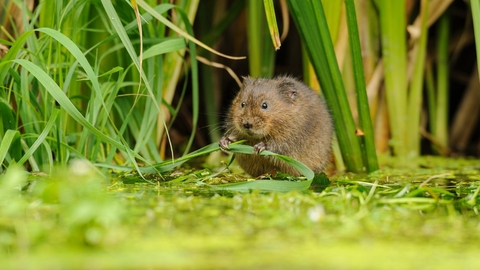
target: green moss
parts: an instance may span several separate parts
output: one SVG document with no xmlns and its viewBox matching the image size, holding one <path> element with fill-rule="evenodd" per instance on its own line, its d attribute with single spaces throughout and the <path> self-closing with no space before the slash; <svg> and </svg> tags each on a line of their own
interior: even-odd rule
<svg viewBox="0 0 480 270">
<path fill-rule="evenodd" d="M 163 175 L 164 180 L 152 184 L 138 181 L 129 181 L 124 177 L 112 177 L 108 182 L 86 166 L 82 172 L 77 168 L 59 169 L 51 176 L 29 175 L 13 167 L 0 179 L 0 254 L 3 266 L 10 268 L 208 268 L 279 268 L 304 267 L 385 269 L 393 267 L 410 268 L 473 268 L 479 266 L 480 237 L 477 196 L 479 192 L 480 168 L 476 160 L 445 160 L 425 158 L 421 169 L 384 169 L 368 175 L 345 174 L 330 176 L 330 183 L 319 191 L 263 192 L 254 191 L 241 193 L 214 190 L 198 181 L 198 176 L 209 174 L 204 170 L 179 171 Z M 237 175 L 218 175 L 218 179 Z M 183 181 L 174 182 L 177 178 L 187 176 Z"/>
</svg>

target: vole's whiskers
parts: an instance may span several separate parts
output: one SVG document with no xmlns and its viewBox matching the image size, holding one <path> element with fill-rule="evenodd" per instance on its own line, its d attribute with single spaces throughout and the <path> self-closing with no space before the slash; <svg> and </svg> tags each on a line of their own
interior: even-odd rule
<svg viewBox="0 0 480 270">
<path fill-rule="evenodd" d="M 222 126 L 217 124 L 215 125 L 210 125 L 208 126 L 209 130 L 210 130 L 208 134 L 210 135 L 222 129 Z"/>
</svg>

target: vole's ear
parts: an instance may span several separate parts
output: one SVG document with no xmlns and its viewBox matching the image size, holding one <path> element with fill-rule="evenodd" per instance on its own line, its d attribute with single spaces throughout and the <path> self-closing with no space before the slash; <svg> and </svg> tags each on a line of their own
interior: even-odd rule
<svg viewBox="0 0 480 270">
<path fill-rule="evenodd" d="M 248 86 L 253 84 L 254 79 L 252 77 L 248 76 L 242 76 L 242 89 L 247 87 Z"/>
<path fill-rule="evenodd" d="M 278 86 L 279 92 L 285 97 L 286 97 L 292 101 L 295 101 L 297 97 L 298 93 L 298 91 L 295 87 L 295 84 L 292 82 L 288 80 L 283 80 L 285 81 L 281 81 Z"/>
</svg>

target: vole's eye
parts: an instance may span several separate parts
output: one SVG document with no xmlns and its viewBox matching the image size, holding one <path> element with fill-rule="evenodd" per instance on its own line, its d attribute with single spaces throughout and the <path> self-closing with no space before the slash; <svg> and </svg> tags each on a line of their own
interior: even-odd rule
<svg viewBox="0 0 480 270">
<path fill-rule="evenodd" d="M 263 102 L 261 106 L 262 109 L 267 109 L 268 108 L 268 104 L 265 102 Z"/>
<path fill-rule="evenodd" d="M 244 108 L 246 104 L 245 102 L 242 102 L 241 105 L 242 108 Z"/>
</svg>

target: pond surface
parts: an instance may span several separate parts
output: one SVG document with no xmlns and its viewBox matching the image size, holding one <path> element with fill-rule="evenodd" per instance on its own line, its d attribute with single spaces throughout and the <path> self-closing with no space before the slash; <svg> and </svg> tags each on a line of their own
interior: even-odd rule
<svg viewBox="0 0 480 270">
<path fill-rule="evenodd" d="M 427 157 L 419 161 L 420 166 L 414 169 L 391 169 L 385 164 L 381 170 L 369 175 L 342 174 L 330 176 L 330 183 L 307 191 L 275 192 L 241 192 L 221 191 L 209 188 L 208 170 L 178 171 L 163 175 L 166 180 L 183 179 L 177 182 L 138 181 L 137 177 L 112 177 L 107 180 L 92 171 L 79 173 L 72 169 L 60 169 L 52 176 L 26 174 L 20 170 L 11 169 L 0 179 L 0 255 L 2 268 L 89 268 L 225 268 L 229 269 L 306 267 L 372 269 L 399 268 L 472 269 L 480 267 L 480 220 L 478 215 L 480 182 L 480 162 L 476 160 L 445 160 Z M 231 175 L 220 175 L 214 180 L 232 181 Z M 200 182 L 191 174 L 207 176 Z M 236 179 L 246 179 L 235 175 Z"/>
</svg>

